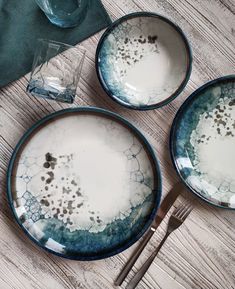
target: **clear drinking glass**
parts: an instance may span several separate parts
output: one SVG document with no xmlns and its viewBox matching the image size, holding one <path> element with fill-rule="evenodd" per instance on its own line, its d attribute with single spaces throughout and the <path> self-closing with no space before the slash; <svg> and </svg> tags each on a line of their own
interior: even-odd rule
<svg viewBox="0 0 235 289">
<path fill-rule="evenodd" d="M 85 49 L 80 46 L 78 47 L 71 46 L 66 44 L 50 40 L 43 39 L 39 39 L 37 43 L 32 70 L 27 90 L 29 92 L 33 95 L 69 103 L 73 103 L 76 93 L 76 89 L 80 77 L 85 56 Z M 60 54 L 56 58 L 56 54 Z"/>
<path fill-rule="evenodd" d="M 61 27 L 65 28 L 72 27 L 76 26 L 82 22 L 86 15 L 88 8 L 89 4 L 89 0 L 35 0 L 38 5 L 45 14 L 50 21 L 54 24 Z"/>
</svg>

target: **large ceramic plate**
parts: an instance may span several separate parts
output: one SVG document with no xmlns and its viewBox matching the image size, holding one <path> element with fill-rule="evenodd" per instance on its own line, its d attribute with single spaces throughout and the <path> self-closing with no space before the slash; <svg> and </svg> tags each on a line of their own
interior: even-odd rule
<svg viewBox="0 0 235 289">
<path fill-rule="evenodd" d="M 79 108 L 57 112 L 46 117 L 33 126 L 24 136 L 16 147 L 10 163 L 8 174 L 8 194 L 11 207 L 18 222 L 23 229 L 37 244 L 53 253 L 69 258 L 83 260 L 90 260 L 104 258 L 118 253 L 133 244 L 147 229 L 154 217 L 159 203 L 161 192 L 161 181 L 159 169 L 154 153 L 144 136 L 132 125 L 117 115 L 107 111 L 95 108 Z"/>
<path fill-rule="evenodd" d="M 101 38 L 98 45 L 96 55 L 96 61 L 97 73 L 101 84 L 109 96 L 121 104 L 130 108 L 142 110 L 157 108 L 169 102 L 180 93 L 188 81 L 191 71 L 192 56 L 188 42 L 181 29 L 165 17 L 149 12 L 139 12 L 127 15 L 114 22 L 105 32 Z"/>
<path fill-rule="evenodd" d="M 176 168 L 181 178 L 192 191 L 205 200 L 215 205 L 226 208 L 231 208 L 235 209 L 235 75 L 217 79 L 208 83 L 200 88 L 187 99 L 178 112 L 172 126 L 171 137 L 171 148 L 172 158 Z"/>
</svg>

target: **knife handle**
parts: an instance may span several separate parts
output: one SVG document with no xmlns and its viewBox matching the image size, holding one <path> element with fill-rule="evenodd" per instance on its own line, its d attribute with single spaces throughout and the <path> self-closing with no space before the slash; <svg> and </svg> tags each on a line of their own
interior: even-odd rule
<svg viewBox="0 0 235 289">
<path fill-rule="evenodd" d="M 120 286 L 132 268 L 138 258 L 142 252 L 146 245 L 149 241 L 153 235 L 155 231 L 154 229 L 150 228 L 146 234 L 144 236 L 141 242 L 132 255 L 118 276 L 114 283 L 116 286 Z"/>
</svg>

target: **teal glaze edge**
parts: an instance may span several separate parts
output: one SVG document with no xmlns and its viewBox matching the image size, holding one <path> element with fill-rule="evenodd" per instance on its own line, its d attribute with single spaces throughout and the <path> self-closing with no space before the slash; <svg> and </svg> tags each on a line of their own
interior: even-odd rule
<svg viewBox="0 0 235 289">
<path fill-rule="evenodd" d="M 186 182 L 184 178 L 180 172 L 180 170 L 176 163 L 175 156 L 175 138 L 177 127 L 178 121 L 184 112 L 184 111 L 194 98 L 199 94 L 205 89 L 211 86 L 220 82 L 226 81 L 233 80 L 235 81 L 235 74 L 231 75 L 227 75 L 210 81 L 206 83 L 194 91 L 183 103 L 177 112 L 175 117 L 173 120 L 170 133 L 169 144 L 169 148 L 172 162 L 175 169 L 177 173 L 181 180 L 187 188 L 199 198 L 211 205 L 215 207 L 224 209 L 235 210 L 235 208 L 227 207 L 213 203 L 206 198 L 204 197 L 200 194 L 192 187 Z"/>
<path fill-rule="evenodd" d="M 117 114 L 107 110 L 99 108 L 93 107 L 79 107 L 77 108 L 70 108 L 58 111 L 50 114 L 44 117 L 38 121 L 30 128 L 26 132 L 19 141 L 15 148 L 11 157 L 7 171 L 7 196 L 9 205 L 13 213 L 15 219 L 18 224 L 27 236 L 36 244 L 41 248 L 54 255 L 68 259 L 84 261 L 98 260 L 110 257 L 120 253 L 128 248 L 141 238 L 142 236 L 147 230 L 153 221 L 158 210 L 162 193 L 162 179 L 161 175 L 159 162 L 156 156 L 152 147 L 145 137 L 137 128 L 124 118 Z M 152 159 L 155 171 L 154 174 L 156 188 L 153 189 L 156 195 L 156 202 L 151 214 L 150 213 L 149 219 L 141 231 L 134 238 L 118 249 L 105 254 L 88 256 L 83 256 L 73 255 L 67 256 L 54 251 L 45 247 L 38 241 L 29 234 L 20 221 L 15 211 L 11 191 L 11 178 L 15 160 L 19 151 L 21 147 L 33 131 L 49 120 L 53 119 L 55 117 L 63 115 L 67 113 L 73 113 L 75 112 L 94 112 L 102 114 L 107 116 L 113 118 L 122 123 L 134 131 L 134 132 L 143 142 Z"/>
<path fill-rule="evenodd" d="M 144 111 L 147 110 L 156 109 L 168 104 L 178 96 L 182 92 L 190 78 L 191 73 L 192 69 L 193 56 L 191 47 L 188 41 L 186 36 L 180 27 L 176 24 L 165 17 L 156 13 L 150 12 L 135 12 L 126 15 L 118 19 L 111 24 L 106 30 L 101 37 L 97 46 L 96 52 L 95 61 L 96 72 L 100 83 L 105 92 L 109 96 L 115 101 L 120 104 L 128 108 L 135 110 L 140 110 Z M 104 41 L 113 30 L 121 23 L 126 20 L 137 17 L 141 17 L 143 16 L 150 17 L 154 17 L 159 18 L 164 21 L 171 25 L 181 36 L 185 44 L 187 52 L 188 60 L 188 65 L 186 73 L 185 78 L 181 84 L 175 92 L 171 96 L 159 103 L 150 105 L 144 105 L 136 106 L 128 103 L 113 95 L 113 94 L 107 85 L 103 77 L 99 67 L 99 55 Z"/>
</svg>

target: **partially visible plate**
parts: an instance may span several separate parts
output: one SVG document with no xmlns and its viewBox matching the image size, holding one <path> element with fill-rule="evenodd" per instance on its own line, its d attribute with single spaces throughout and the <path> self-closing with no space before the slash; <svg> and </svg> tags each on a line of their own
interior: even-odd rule
<svg viewBox="0 0 235 289">
<path fill-rule="evenodd" d="M 235 209 L 235 75 L 220 78 L 212 81 L 206 84 L 194 92 L 183 104 L 179 110 L 175 118 L 172 126 L 170 143 L 172 159 L 178 173 L 181 178 L 192 191 L 206 201 L 219 207 Z"/>
<path fill-rule="evenodd" d="M 22 138 L 16 148 L 11 159 L 8 172 L 8 195 L 10 204 L 17 221 L 31 239 L 44 249 L 63 257 L 81 260 L 91 260 L 104 258 L 118 253 L 130 246 L 141 237 L 151 223 L 155 215 L 159 204 L 161 193 L 161 181 L 160 172 L 157 160 L 151 147 L 143 135 L 131 124 L 116 114 L 98 108 L 77 108 L 60 111 L 45 117 L 33 126 Z"/>
</svg>

